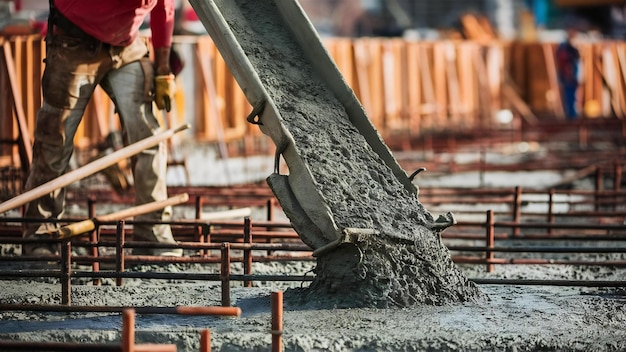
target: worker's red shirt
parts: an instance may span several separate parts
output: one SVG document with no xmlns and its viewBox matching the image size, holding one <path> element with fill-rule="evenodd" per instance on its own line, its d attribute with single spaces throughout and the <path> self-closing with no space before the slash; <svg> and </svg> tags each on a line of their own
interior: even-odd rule
<svg viewBox="0 0 626 352">
<path fill-rule="evenodd" d="M 174 23 L 174 0 L 54 0 L 55 8 L 69 20 L 88 34 L 101 41 L 116 46 L 127 46 L 138 36 L 139 29 L 146 16 L 150 14 L 150 26 L 152 34 L 153 47 L 171 47 L 172 35 Z"/>
</svg>

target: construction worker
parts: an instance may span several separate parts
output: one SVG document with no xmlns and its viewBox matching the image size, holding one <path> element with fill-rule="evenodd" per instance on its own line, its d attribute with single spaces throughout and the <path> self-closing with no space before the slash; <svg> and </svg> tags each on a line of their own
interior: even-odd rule
<svg viewBox="0 0 626 352">
<path fill-rule="evenodd" d="M 113 101 L 119 114 L 125 143 L 130 144 L 158 133 L 160 126 L 152 111 L 154 101 L 159 109 L 169 110 L 175 88 L 174 76 L 171 72 L 169 60 L 174 20 L 174 0 L 135 0 L 113 1 L 69 0 L 50 0 L 50 11 L 46 36 L 46 65 L 42 80 L 43 104 L 37 116 L 32 163 L 25 187 L 29 190 L 60 176 L 66 172 L 74 149 L 73 140 L 85 109 L 97 85 L 101 86 Z M 137 205 L 167 199 L 167 191 L 165 178 L 167 157 L 165 145 L 161 144 L 138 154 L 131 159 Z M 62 188 L 27 204 L 25 214 L 26 218 L 60 218 L 64 212 L 65 192 Z M 134 225 L 134 239 L 155 242 L 174 243 L 170 225 Z M 50 222 L 28 225 L 24 233 L 25 237 L 38 237 L 56 230 Z M 154 62 L 149 60 L 149 50 L 145 38 L 139 37 L 139 28 L 148 16 L 151 30 Z M 44 255 L 56 251 L 54 247 L 42 245 L 26 245 L 22 253 L 29 255 Z M 137 221 L 167 220 L 172 210 L 167 208 L 162 211 L 136 217 Z M 139 254 L 181 256 L 181 249 L 156 249 Z"/>
<path fill-rule="evenodd" d="M 559 44 L 556 51 L 556 62 L 558 79 L 561 87 L 563 107 L 567 119 L 572 120 L 578 118 L 576 96 L 579 83 L 578 79 L 578 75 L 580 56 L 578 49 L 572 44 L 572 40 L 576 36 L 577 32 L 573 26 L 567 29 L 566 40 Z"/>
</svg>

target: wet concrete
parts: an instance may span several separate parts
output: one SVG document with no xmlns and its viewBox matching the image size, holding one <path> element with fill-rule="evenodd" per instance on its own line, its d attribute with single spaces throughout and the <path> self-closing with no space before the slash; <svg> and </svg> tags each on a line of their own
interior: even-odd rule
<svg viewBox="0 0 626 352">
<path fill-rule="evenodd" d="M 330 248 L 319 255 L 316 280 L 306 294 L 298 293 L 292 297 L 335 297 L 324 301 L 343 306 L 405 306 L 418 303 L 439 304 L 481 299 L 482 295 L 453 264 L 448 252 L 441 242 L 439 234 L 449 224 L 450 218 L 438 222 L 422 205 L 415 194 L 410 192 L 375 151 L 350 119 L 344 107 L 327 86 L 283 22 L 273 1 L 236 0 L 239 13 L 229 13 L 227 20 L 239 42 L 280 114 L 281 123 L 292 138 L 295 151 L 303 161 L 305 170 L 296 170 L 290 164 L 290 174 L 310 173 L 318 193 L 296 199 L 284 190 L 286 184 L 270 180 L 270 184 L 301 237 L 315 249 L 337 240 L 336 234 L 315 226 L 316 220 L 306 221 L 308 212 L 293 208 L 297 206 L 305 208 L 307 201 L 315 204 L 321 197 L 320 211 L 327 211 L 338 230 L 360 229 L 372 235 L 362 236 L 350 243 Z M 292 187 L 298 187 L 297 183 L 291 182 Z"/>
</svg>

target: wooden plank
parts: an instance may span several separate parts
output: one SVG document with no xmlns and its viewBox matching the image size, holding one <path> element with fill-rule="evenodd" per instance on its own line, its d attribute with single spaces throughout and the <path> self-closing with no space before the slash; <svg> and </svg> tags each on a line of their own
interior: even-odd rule
<svg viewBox="0 0 626 352">
<path fill-rule="evenodd" d="M 626 114 L 626 57 L 626 53 L 623 51 L 626 50 L 626 46 L 621 43 L 617 45 L 615 49 L 617 58 L 617 62 L 619 66 L 619 72 L 621 73 L 620 77 L 622 82 L 622 103 Z M 620 118 L 624 118 L 623 114 Z"/>
<path fill-rule="evenodd" d="M 200 64 L 200 74 L 204 83 L 209 98 L 212 102 L 208 116 L 209 123 L 212 125 L 215 131 L 217 144 L 220 157 L 225 159 L 228 158 L 228 151 L 226 147 L 226 143 L 223 124 L 217 104 L 218 98 L 215 88 L 215 79 L 209 62 L 204 58 L 202 54 L 205 50 L 206 46 L 212 45 L 215 50 L 215 47 L 210 40 L 206 39 L 198 43 L 196 55 Z M 219 59 L 221 64 L 225 65 L 220 55 Z M 216 62 L 218 59 L 217 54 L 215 54 Z M 226 175 L 229 179 L 229 174 L 227 171 Z"/>
<path fill-rule="evenodd" d="M 483 57 L 482 52 L 485 48 L 482 47 L 475 51 L 473 61 L 477 75 L 478 95 L 481 108 L 480 120 L 481 126 L 487 125 L 492 118 L 491 103 L 492 98 L 489 92 L 489 85 L 487 77 L 487 71 L 485 59 Z"/>
<path fill-rule="evenodd" d="M 438 42 L 433 45 L 433 68 L 434 90 L 437 108 L 437 118 L 433 121 L 435 124 L 435 128 L 446 127 L 448 118 L 448 106 L 447 87 L 446 70 L 445 47 L 442 43 Z"/>
<path fill-rule="evenodd" d="M 15 134 L 13 130 L 14 121 L 13 116 L 13 112 L 11 104 L 4 104 L 0 104 L 0 128 L 0 139 L 9 140 L 13 140 Z M 9 102 L 11 98 L 10 93 L 10 87 L 6 74 L 0 74 L 0 101 L 5 102 Z M 3 161 L 11 160 L 13 157 L 14 151 L 13 153 L 14 146 L 2 143 L 0 145 L 0 155 L 10 154 Z M 0 67 L 5 67 L 4 59 L 4 55 L 0 55 Z M 4 37 L 0 37 L 0 46 L 2 46 L 4 42 Z"/>
<path fill-rule="evenodd" d="M 537 118 L 530 108 L 519 95 L 515 89 L 511 81 L 507 79 L 504 83 L 502 88 L 504 97 L 511 103 L 513 107 L 522 117 L 525 121 L 531 125 L 537 123 L 538 119 Z"/>
<path fill-rule="evenodd" d="M 25 57 L 26 64 L 25 73 L 25 85 L 24 89 L 25 105 L 25 116 L 27 120 L 27 124 L 30 126 L 34 126 L 34 118 L 36 115 L 38 109 L 34 101 L 34 85 L 41 82 L 35 80 L 34 69 L 36 62 L 35 60 L 33 44 L 34 40 L 34 36 L 27 36 L 25 43 L 26 52 Z M 32 120 L 33 124 L 28 123 Z"/>
<path fill-rule="evenodd" d="M 196 99 L 194 99 L 195 106 L 194 107 L 196 117 L 195 121 L 196 133 L 196 137 L 200 140 L 209 140 L 213 137 L 210 133 L 210 124 L 208 118 L 209 114 L 216 113 L 208 110 L 212 108 L 213 102 L 209 93 L 209 89 L 215 89 L 208 87 L 208 83 L 204 81 L 204 75 L 198 74 L 195 81 L 196 87 Z M 194 56 L 195 60 L 195 71 L 200 73 L 204 69 L 204 65 L 208 65 L 208 69 L 212 69 L 212 65 L 215 53 L 209 36 L 199 36 L 195 45 L 196 56 Z"/>
<path fill-rule="evenodd" d="M 542 48 L 544 55 L 546 70 L 548 78 L 550 92 L 549 103 L 555 116 L 563 120 L 565 119 L 565 114 L 562 102 L 562 96 L 560 87 L 558 81 L 557 71 L 555 59 L 555 53 L 553 49 L 553 45 L 545 42 L 542 46 Z"/>
<path fill-rule="evenodd" d="M 581 56 L 581 62 L 582 78 L 581 103 L 583 114 L 587 117 L 595 117 L 590 108 L 592 105 L 596 104 L 596 98 L 594 95 L 594 70 L 595 72 L 593 61 L 593 47 L 591 43 L 581 43 L 578 48 Z"/>
<path fill-rule="evenodd" d="M 357 96 L 368 115 L 373 111 L 372 94 L 368 70 L 370 62 L 366 44 L 366 39 L 358 39 L 354 41 L 355 62 L 358 91 L 358 95 Z"/>
<path fill-rule="evenodd" d="M 455 45 L 451 42 L 445 42 L 443 45 L 446 67 L 446 74 L 449 102 L 449 115 L 450 129 L 454 129 L 460 127 L 461 114 L 465 109 L 460 93 L 460 86 L 457 67 L 457 54 Z"/>
<path fill-rule="evenodd" d="M 402 91 L 403 73 L 401 69 L 401 52 L 399 52 L 398 40 L 385 40 L 382 44 L 382 66 L 383 80 L 384 114 L 385 116 L 383 130 L 388 132 L 402 128 L 401 111 L 403 105 L 402 96 Z"/>
<path fill-rule="evenodd" d="M 622 109 L 619 97 L 621 94 L 616 67 L 615 68 L 616 62 L 611 44 L 607 44 L 604 48 L 602 55 L 602 74 L 604 78 L 605 88 L 609 95 L 611 110 L 611 116 L 622 116 Z"/>
<path fill-rule="evenodd" d="M 435 92 L 433 77 L 431 67 L 432 58 L 431 56 L 433 48 L 432 43 L 420 45 L 420 72 L 423 96 L 423 104 L 421 104 L 421 110 L 423 118 L 422 121 L 422 127 L 427 129 L 429 128 L 433 128 L 434 124 L 434 116 L 436 116 L 438 109 Z"/>
<path fill-rule="evenodd" d="M 370 64 L 368 67 L 368 73 L 371 85 L 372 94 L 371 98 L 372 102 L 372 110 L 369 116 L 376 128 L 383 129 L 385 122 L 385 107 L 384 92 L 383 71 L 382 42 L 384 41 L 379 38 L 369 38 L 367 41 L 367 48 L 369 56 Z"/>
<path fill-rule="evenodd" d="M 341 72 L 344 79 L 351 88 L 355 87 L 355 73 L 353 53 L 352 40 L 348 38 L 328 38 L 324 41 L 330 54 Z"/>
<path fill-rule="evenodd" d="M 477 125 L 476 115 L 478 114 L 478 89 L 473 60 L 475 60 L 474 51 L 478 50 L 478 45 L 474 42 L 463 42 L 458 44 L 458 52 L 457 59 L 460 100 L 462 104 L 460 112 L 462 115 L 462 125 L 469 127 L 473 127 Z"/>
<path fill-rule="evenodd" d="M 420 43 L 411 41 L 406 43 L 406 74 L 407 80 L 406 84 L 407 104 L 407 111 L 409 122 L 409 135 L 412 137 L 419 135 L 421 128 L 421 114 L 420 109 L 422 104 L 421 89 L 420 65 L 422 60 L 425 60 L 420 55 Z"/>
<path fill-rule="evenodd" d="M 614 87 L 615 89 L 613 93 L 616 106 L 619 108 L 617 112 L 616 117 L 623 118 L 626 111 L 626 103 L 624 100 L 624 88 L 621 74 L 620 73 L 620 68 L 619 61 L 617 55 L 617 51 L 618 43 L 613 41 L 610 46 L 611 57 L 612 63 L 612 69 L 614 76 L 613 78 L 615 86 Z"/>
<path fill-rule="evenodd" d="M 490 96 L 491 108 L 488 121 L 486 119 L 487 126 L 491 126 L 494 121 L 493 117 L 497 111 L 501 110 L 501 91 L 503 79 L 503 54 L 502 47 L 498 44 L 493 43 L 487 46 L 486 64 L 487 78 Z"/>
<path fill-rule="evenodd" d="M 610 112 L 610 103 L 607 98 L 608 98 L 608 94 L 604 86 L 601 70 L 598 70 L 598 64 L 602 57 L 602 47 L 597 45 L 593 45 L 592 49 L 593 51 L 592 58 L 592 65 L 593 71 L 592 79 L 594 100 L 597 102 L 599 110 L 599 116 L 607 116 Z"/>
<path fill-rule="evenodd" d="M 25 174 L 28 170 L 32 161 L 32 146 L 31 139 L 21 101 L 20 91 L 18 87 L 16 73 L 10 43 L 5 41 L 2 46 L 4 53 L 4 58 L 7 74 L 9 80 L 11 93 L 13 100 L 13 109 L 17 121 L 19 132 L 18 141 L 19 145 L 18 146 L 20 156 L 21 168 Z"/>
</svg>

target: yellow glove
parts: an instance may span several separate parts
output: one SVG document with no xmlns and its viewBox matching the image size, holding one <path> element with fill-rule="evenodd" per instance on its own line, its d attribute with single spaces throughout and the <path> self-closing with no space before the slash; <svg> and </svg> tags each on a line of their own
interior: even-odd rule
<svg viewBox="0 0 626 352">
<path fill-rule="evenodd" d="M 176 90 L 175 77 L 172 73 L 168 75 L 159 75 L 155 77 L 155 102 L 159 110 L 165 109 L 168 113 L 171 109 L 171 103 L 174 97 L 174 94 Z"/>
</svg>

